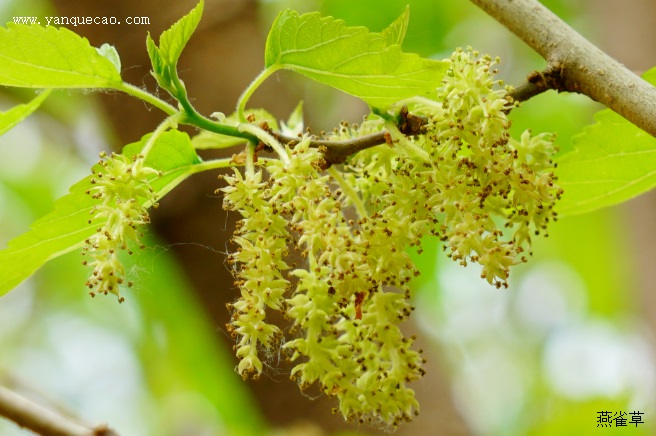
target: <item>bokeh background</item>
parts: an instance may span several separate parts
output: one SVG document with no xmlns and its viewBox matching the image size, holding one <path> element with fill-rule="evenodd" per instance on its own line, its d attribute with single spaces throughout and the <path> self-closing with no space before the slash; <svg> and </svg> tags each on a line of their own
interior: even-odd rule
<svg viewBox="0 0 656 436">
<path fill-rule="evenodd" d="M 521 435 L 656 434 L 655 392 L 656 272 L 656 195 L 646 194 L 625 204 L 581 216 L 563 217 L 535 244 L 531 261 L 514 269 L 509 290 L 496 290 L 480 279 L 478 266 L 462 268 L 445 257 L 437 240 L 425 240 L 425 253 L 415 259 L 423 273 L 414 283 L 417 312 L 405 330 L 416 335 L 428 358 L 428 376 L 414 384 L 422 409 L 415 421 L 398 429 L 398 435 Z M 214 190 L 220 186 L 216 172 L 194 176 L 161 201 L 161 207 L 154 212 L 148 249 L 131 259 L 130 276 L 136 284 L 120 306 L 113 298 L 89 298 L 83 286 L 87 272 L 76 253 L 55 260 L 0 300 L 0 384 L 91 423 L 107 422 L 122 435 L 377 435 L 379 430 L 345 423 L 330 411 L 334 405 L 326 398 L 308 398 L 288 379 L 290 366 L 276 355 L 260 380 L 243 382 L 234 370 L 233 342 L 224 330 L 229 315 L 224 305 L 238 296 L 224 262 L 235 217 L 226 215 Z M 513 35 L 468 2 L 439 0 L 206 0 L 204 18 L 180 60 L 181 75 L 197 108 L 203 113 L 232 112 L 238 95 L 262 68 L 265 35 L 277 12 L 288 7 L 302 12 L 316 10 L 380 31 L 410 4 L 411 19 L 404 50 L 443 59 L 457 46 L 469 46 L 502 59 L 499 76 L 508 84 L 519 84 L 529 71 L 544 68 L 544 62 Z M 115 93 L 56 92 L 39 112 L 0 138 L 0 246 L 29 228 L 31 222 L 50 211 L 55 199 L 66 193 L 69 185 L 86 175 L 100 150 L 117 150 L 152 130 L 163 116 L 136 99 Z M 93 25 L 72 27 L 96 46 L 109 42 L 120 52 L 125 81 L 156 91 L 145 49 L 146 31 L 156 37 L 196 4 L 191 0 L 171 2 L 116 0 L 78 1 L 0 0 L 0 21 L 7 22 L 14 16 L 149 16 L 150 25 Z M 546 0 L 542 2 L 596 44 L 638 73 L 656 65 L 656 4 L 651 0 Z M 300 99 L 304 101 L 306 122 L 313 130 L 330 129 L 342 120 L 358 122 L 367 110 L 359 101 L 284 71 L 268 80 L 250 101 L 284 120 Z M 600 107 L 581 96 L 549 93 L 536 97 L 512 113 L 514 131 L 556 131 L 562 152 L 571 148 L 571 139 Z M 643 425 L 620 428 L 596 428 L 599 412 L 642 412 Z M 0 89 L 0 111 L 33 97 L 32 90 Z M 0 418 L 0 435 L 29 434 Z"/>
</svg>

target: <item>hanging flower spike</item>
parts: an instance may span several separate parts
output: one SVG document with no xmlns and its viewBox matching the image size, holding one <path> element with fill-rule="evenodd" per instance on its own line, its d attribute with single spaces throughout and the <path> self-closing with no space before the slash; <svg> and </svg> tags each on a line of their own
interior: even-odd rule
<svg viewBox="0 0 656 436">
<path fill-rule="evenodd" d="M 100 153 L 99 170 L 93 170 L 94 176 L 91 181 L 94 186 L 86 193 L 99 202 L 91 211 L 90 223 L 100 220 L 102 224 L 93 235 L 86 240 L 83 255 L 87 255 L 92 259 L 83 261 L 85 265 L 92 267 L 93 271 L 86 283 L 90 290 L 90 295 L 113 293 L 121 302 L 125 299 L 120 296 L 119 289 L 121 285 L 131 286 L 131 282 L 125 283 L 125 269 L 119 258 L 119 253 L 122 249 L 132 255 L 129 246 L 134 243 L 143 248 L 139 238 L 142 234 L 140 228 L 150 221 L 147 209 L 141 204 L 148 202 L 155 204 L 156 196 L 148 181 L 151 176 L 160 174 L 154 169 L 144 166 L 144 157 L 138 154 L 131 159 L 125 156 L 113 153 L 109 157 L 104 153 Z"/>
</svg>

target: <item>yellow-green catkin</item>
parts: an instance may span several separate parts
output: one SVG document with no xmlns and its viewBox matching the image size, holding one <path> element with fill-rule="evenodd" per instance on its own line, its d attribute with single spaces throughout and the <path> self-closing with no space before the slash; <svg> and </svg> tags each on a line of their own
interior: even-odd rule
<svg viewBox="0 0 656 436">
<path fill-rule="evenodd" d="M 125 282 L 125 269 L 119 258 L 119 251 L 125 251 L 131 254 L 130 243 L 144 248 L 139 239 L 142 234 L 140 228 L 151 221 L 145 203 L 155 205 L 156 196 L 149 183 L 151 176 L 160 174 L 155 169 L 145 166 L 143 156 L 137 154 L 131 158 L 113 153 L 110 157 L 101 152 L 98 168 L 93 170 L 92 186 L 86 193 L 98 201 L 91 210 L 92 217 L 88 220 L 89 224 L 100 223 L 95 233 L 85 241 L 83 255 L 92 259 L 85 259 L 82 263 L 94 268 L 86 283 L 91 295 L 112 293 L 119 298 L 119 302 L 124 301 L 119 292 L 120 285 L 132 286 L 130 282 Z"/>
<path fill-rule="evenodd" d="M 274 346 L 284 351 L 295 364 L 290 376 L 305 390 L 314 384 L 325 394 L 338 400 L 335 410 L 349 420 L 392 428 L 411 419 L 420 409 L 409 383 L 423 376 L 421 351 L 413 348 L 414 338 L 405 337 L 398 326 L 412 314 L 410 279 L 419 274 L 406 251 L 414 245 L 420 252 L 422 239 L 429 234 L 440 238 L 449 257 L 463 265 L 479 263 L 482 278 L 497 287 L 507 287 L 510 267 L 527 259 L 532 235 L 545 231 L 549 221 L 557 219 L 553 208 L 562 191 L 556 184 L 551 159 L 556 150 L 553 135 L 524 133 L 517 139 L 510 137 L 507 113 L 514 104 L 494 77 L 496 60 L 469 49 L 456 51 L 451 58 L 451 66 L 433 98 L 417 98 L 398 104 L 424 120 L 422 128 L 411 135 L 402 134 L 392 121 L 373 115 L 359 126 L 343 125 L 327 139 L 347 139 L 386 129 L 388 142 L 359 152 L 327 171 L 322 150 L 312 147 L 308 135 L 284 149 L 284 157 L 225 178 L 229 185 L 223 189 L 226 207 L 243 215 L 233 239 L 238 249 L 229 257 L 242 297 L 230 306 L 234 313 L 228 329 L 235 335 L 240 375 L 259 375 L 263 370 L 262 356 L 274 356 Z M 284 330 L 267 322 L 266 309 L 280 310 L 290 322 Z"/>
</svg>

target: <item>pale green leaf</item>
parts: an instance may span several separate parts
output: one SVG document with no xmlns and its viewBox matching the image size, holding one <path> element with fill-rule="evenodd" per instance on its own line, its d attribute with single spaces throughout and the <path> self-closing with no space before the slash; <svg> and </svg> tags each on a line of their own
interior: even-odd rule
<svg viewBox="0 0 656 436">
<path fill-rule="evenodd" d="M 92 209 L 96 201 L 85 193 L 92 185 L 90 176 L 72 186 L 69 194 L 56 201 L 54 211 L 35 222 L 29 231 L 9 242 L 8 247 L 0 252 L 0 295 L 3 295 L 28 277 L 47 261 L 81 247 L 86 239 L 93 234 L 102 223 L 96 220 L 88 223 Z M 170 131 L 161 135 L 155 143 L 146 160 L 147 165 L 162 172 L 162 176 L 153 178 L 151 185 L 157 193 L 167 192 L 174 186 L 181 182 L 183 178 L 191 173 L 190 168 L 199 161 L 187 134 L 177 131 Z M 143 148 L 149 136 L 148 134 L 139 142 L 127 145 L 122 152 L 127 156 L 133 156 Z"/>
<path fill-rule="evenodd" d="M 656 139 L 608 108 L 595 114 L 596 123 L 585 128 L 583 132 L 573 138 L 573 151 L 562 156 L 558 161 L 558 182 L 565 192 L 557 207 L 559 213 L 565 215 L 579 214 L 626 201 L 656 187 Z M 656 83 L 656 69 L 652 69 L 643 77 L 651 83 Z"/>
<path fill-rule="evenodd" d="M 159 85 L 170 92 L 175 96 L 180 92 L 173 77 L 177 77 L 176 67 L 180 56 L 183 50 L 197 26 L 201 18 L 204 4 L 201 0 L 196 7 L 161 34 L 159 48 L 156 44 L 148 32 L 146 41 L 148 54 L 153 68 L 152 72 Z"/>
<path fill-rule="evenodd" d="M 165 62 L 160 53 L 159 49 L 149 33 L 148 32 L 146 40 L 147 50 L 152 66 L 152 73 L 158 82 L 158 84 L 166 89 L 169 85 L 171 79 Z"/>
<path fill-rule="evenodd" d="M 110 60 L 102 55 L 84 38 L 65 28 L 45 27 L 34 25 L 17 25 L 9 23 L 6 28 L 0 27 L 0 85 L 18 87 L 41 88 L 112 88 L 120 86 L 122 82 L 120 74 Z"/>
<path fill-rule="evenodd" d="M 2 135 L 8 131 L 36 110 L 41 104 L 50 94 L 51 90 L 49 89 L 42 92 L 28 103 L 18 105 L 8 110 L 4 113 L 0 112 L 0 135 Z"/>
<path fill-rule="evenodd" d="M 406 8 L 402 14 L 384 30 L 381 33 L 386 42 L 386 45 L 390 46 L 396 44 L 401 45 L 404 39 L 406 34 L 409 21 L 409 5 L 407 5 Z"/>
<path fill-rule="evenodd" d="M 303 107 L 303 103 L 301 100 L 297 105 L 288 118 L 287 122 L 281 121 L 280 126 L 282 134 L 293 137 L 303 133 L 304 129 Z"/>
<path fill-rule="evenodd" d="M 175 66 L 183 50 L 197 26 L 201 18 L 204 4 L 203 0 L 201 0 L 194 9 L 171 26 L 168 30 L 164 31 L 160 37 L 159 43 L 159 53 L 169 66 Z"/>
<path fill-rule="evenodd" d="M 101 47 L 96 49 L 100 55 L 108 59 L 114 66 L 120 75 L 121 69 L 121 62 L 120 57 L 115 47 L 109 44 L 105 43 L 101 45 Z"/>
<path fill-rule="evenodd" d="M 266 42 L 265 65 L 268 70 L 289 69 L 358 97 L 373 107 L 383 108 L 406 98 L 423 95 L 432 95 L 441 84 L 441 80 L 449 62 L 424 59 L 414 54 L 403 53 L 399 44 L 405 33 L 408 17 L 407 11 L 382 33 L 373 33 L 364 27 L 347 27 L 343 21 L 313 13 L 302 15 L 288 10 L 280 13 L 273 25 Z"/>
</svg>

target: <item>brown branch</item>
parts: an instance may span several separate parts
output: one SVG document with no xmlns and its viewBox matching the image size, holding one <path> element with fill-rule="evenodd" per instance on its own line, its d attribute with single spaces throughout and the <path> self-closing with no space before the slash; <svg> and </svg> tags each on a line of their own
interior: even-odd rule
<svg viewBox="0 0 656 436">
<path fill-rule="evenodd" d="M 343 163 L 347 157 L 362 150 L 378 145 L 387 143 L 389 144 L 391 140 L 389 134 L 386 130 L 367 135 L 346 140 L 337 141 L 312 138 L 311 140 L 310 147 L 319 148 L 323 148 L 324 158 L 328 166 Z M 415 135 L 421 133 L 423 127 L 427 122 L 427 118 L 414 115 L 410 113 L 404 105 L 399 114 L 399 123 L 398 127 L 401 132 L 407 135 Z M 270 130 L 270 132 L 279 142 L 292 146 L 300 140 L 300 138 L 289 137 L 277 132 Z"/>
<path fill-rule="evenodd" d="M 347 157 L 359 151 L 378 145 L 386 143 L 386 131 L 383 131 L 351 139 L 338 141 L 315 139 L 311 139 L 310 146 L 316 148 L 323 148 L 324 152 L 324 158 L 329 165 L 338 164 L 343 163 Z M 289 137 L 274 131 L 269 132 L 280 142 L 292 146 L 299 142 L 300 138 Z"/>
<path fill-rule="evenodd" d="M 524 85 L 517 93 L 520 100 L 542 92 L 545 88 L 584 94 L 610 108 L 650 134 L 656 137 L 656 88 L 633 73 L 589 42 L 536 0 L 470 0 L 519 37 L 545 59 L 548 63 L 548 67 L 545 71 L 549 80 L 543 83 L 538 81 Z"/>
<path fill-rule="evenodd" d="M 525 101 L 548 90 L 556 90 L 560 92 L 565 91 L 561 78 L 560 70 L 549 67 L 542 72 L 535 71 L 528 74 L 526 82 L 523 83 L 511 90 L 508 94 L 514 101 L 520 102 Z"/>
<path fill-rule="evenodd" d="M 28 429 L 38 434 L 48 436 L 117 436 L 117 433 L 103 425 L 94 428 L 90 428 L 76 422 L 70 418 L 56 413 L 42 406 L 37 404 L 18 394 L 0 385 L 0 416 L 4 417 L 16 423 L 21 427 Z"/>
</svg>

